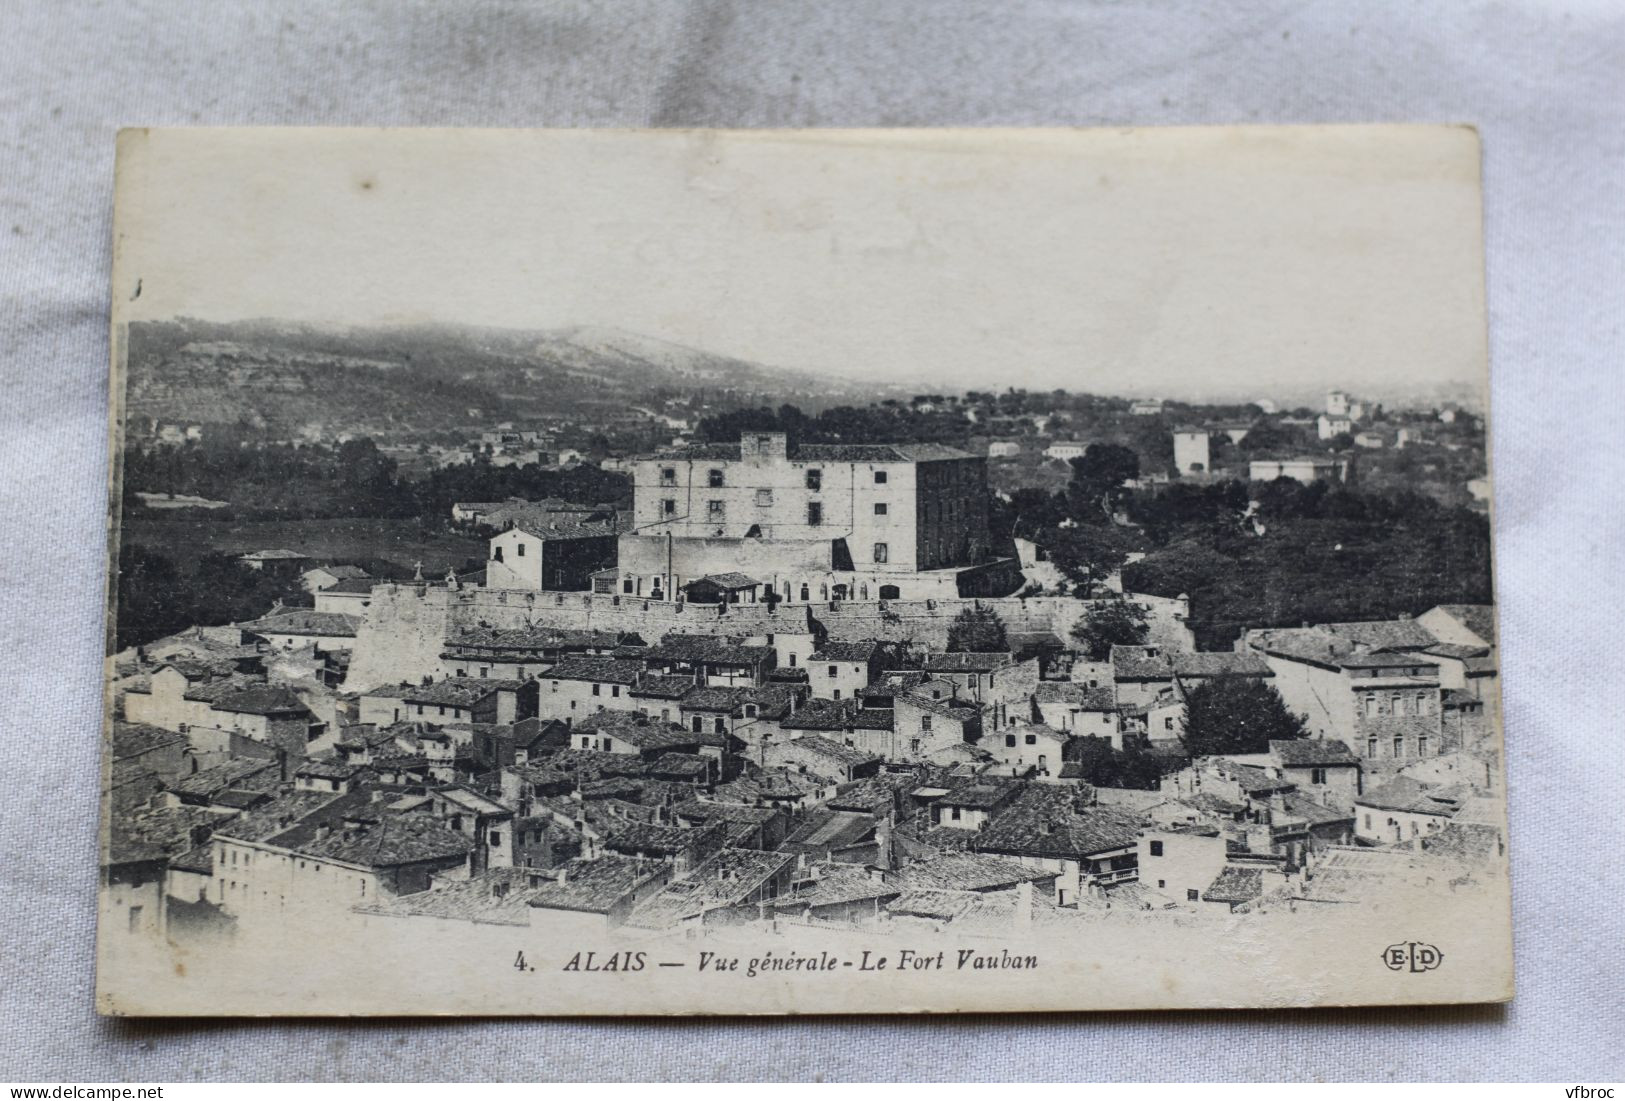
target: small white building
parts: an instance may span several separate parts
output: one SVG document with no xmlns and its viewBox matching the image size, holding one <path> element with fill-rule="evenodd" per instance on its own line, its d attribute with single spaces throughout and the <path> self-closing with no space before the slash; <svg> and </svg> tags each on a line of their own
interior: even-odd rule
<svg viewBox="0 0 1625 1101">
<path fill-rule="evenodd" d="M 1339 416 L 1323 413 L 1316 420 L 1318 438 L 1324 441 L 1332 439 L 1339 435 L 1352 432 L 1353 426 L 1352 420 L 1347 415 Z"/>
<path fill-rule="evenodd" d="M 1211 468 L 1209 432 L 1204 428 L 1194 427 L 1179 427 L 1173 433 L 1174 460 L 1176 468 L 1182 475 L 1207 473 Z"/>
<path fill-rule="evenodd" d="M 1087 450 L 1087 444 L 1075 441 L 1058 441 L 1045 448 L 1044 455 L 1050 459 L 1066 462 L 1076 458 L 1081 458 Z"/>
</svg>

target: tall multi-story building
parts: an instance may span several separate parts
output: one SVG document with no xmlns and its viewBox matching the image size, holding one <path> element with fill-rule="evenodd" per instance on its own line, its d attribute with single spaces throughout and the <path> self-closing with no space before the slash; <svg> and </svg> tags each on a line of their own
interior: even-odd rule
<svg viewBox="0 0 1625 1101">
<path fill-rule="evenodd" d="M 895 599 L 910 595 L 957 595 L 957 575 L 989 564 L 985 459 L 934 443 L 790 445 L 783 432 L 746 433 L 737 444 L 709 444 L 641 459 L 632 464 L 635 498 L 633 531 L 619 540 L 620 592 L 659 599 L 701 577 L 722 572 L 747 574 L 767 592 L 789 602 Z"/>
</svg>

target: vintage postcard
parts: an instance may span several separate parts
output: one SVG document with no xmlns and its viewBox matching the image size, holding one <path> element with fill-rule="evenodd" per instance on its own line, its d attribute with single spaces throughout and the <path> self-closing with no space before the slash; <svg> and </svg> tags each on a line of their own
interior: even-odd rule
<svg viewBox="0 0 1625 1101">
<path fill-rule="evenodd" d="M 1478 136 L 1459 126 L 1165 130 L 755 131 L 132 130 L 119 138 L 112 301 L 112 519 L 98 1007 L 118 1015 L 894 1013 L 1483 1002 L 1513 996 L 1495 594 Z"/>
</svg>

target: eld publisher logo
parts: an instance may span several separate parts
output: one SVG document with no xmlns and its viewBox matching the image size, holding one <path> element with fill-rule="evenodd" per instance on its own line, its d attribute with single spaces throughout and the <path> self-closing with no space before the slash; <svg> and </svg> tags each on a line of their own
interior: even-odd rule
<svg viewBox="0 0 1625 1101">
<path fill-rule="evenodd" d="M 1444 955 L 1442 951 L 1431 945 L 1419 942 L 1405 942 L 1388 946 L 1382 953 L 1382 961 L 1392 971 L 1408 971 L 1418 973 L 1436 969 L 1442 962 Z"/>
</svg>

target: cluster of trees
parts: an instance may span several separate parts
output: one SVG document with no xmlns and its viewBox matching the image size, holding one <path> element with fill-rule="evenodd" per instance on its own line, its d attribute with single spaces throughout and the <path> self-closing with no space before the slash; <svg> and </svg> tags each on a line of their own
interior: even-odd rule
<svg viewBox="0 0 1625 1101">
<path fill-rule="evenodd" d="M 1264 482 L 1175 483 L 1147 491 L 1129 487 L 1140 471 L 1137 453 L 1121 444 L 1095 444 L 1073 462 L 1070 480 L 1059 493 L 1025 488 L 995 502 L 990 514 L 996 543 L 1015 537 L 1033 540 L 1079 595 L 1100 595 L 1102 579 L 1120 568 L 1126 590 L 1191 600 L 1191 627 L 1204 648 L 1225 648 L 1247 627 L 1380 618 L 1419 613 L 1438 603 L 1487 603 L 1491 598 L 1491 565 L 1488 520 L 1480 513 L 1411 491 L 1376 492 L 1333 483 Z M 1119 635 L 1081 639 L 1095 653 L 1112 640 L 1128 641 Z"/>
<path fill-rule="evenodd" d="M 266 613 L 279 600 L 288 606 L 310 602 L 297 577 L 286 578 L 241 566 L 232 555 L 209 551 L 191 558 L 173 558 L 141 546 L 126 544 L 120 548 L 116 592 L 116 650 L 141 645 L 196 625 L 217 625 L 255 618 Z"/>
<path fill-rule="evenodd" d="M 583 503 L 630 505 L 632 484 L 627 476 L 588 465 L 559 471 L 538 466 L 496 466 L 483 461 L 435 469 L 417 478 L 410 477 L 370 439 L 349 440 L 334 447 L 277 445 L 247 446 L 222 437 L 188 444 L 126 449 L 124 460 L 125 508 L 139 507 L 136 491 L 190 494 L 230 502 L 230 508 L 215 514 L 221 518 L 280 519 L 349 517 L 446 519 L 454 501 L 555 497 Z"/>
<path fill-rule="evenodd" d="M 1001 617 L 991 609 L 968 607 L 959 612 L 950 625 L 946 647 L 946 652 L 981 653 L 1005 652 L 1009 649 L 1006 628 Z"/>
<path fill-rule="evenodd" d="M 966 446 L 973 426 L 959 411 L 926 412 L 893 399 L 862 407 L 842 405 L 809 416 L 795 405 L 783 404 L 776 410 L 766 407 L 738 409 L 703 418 L 696 429 L 701 438 L 714 442 L 735 442 L 742 434 L 757 431 L 785 432 L 793 443 L 935 442 L 953 446 Z"/>
<path fill-rule="evenodd" d="M 1306 736 L 1303 720 L 1291 712 L 1275 688 L 1262 680 L 1249 677 L 1214 678 L 1192 689 L 1186 697 L 1184 743 L 1187 754 L 1195 756 L 1266 753 L 1272 740 L 1291 740 Z"/>
<path fill-rule="evenodd" d="M 1132 591 L 1191 598 L 1191 625 L 1201 646 L 1225 648 L 1247 627 L 1383 618 L 1419 613 L 1439 603 L 1488 603 L 1491 598 L 1491 552 L 1487 517 L 1465 508 L 1451 507 L 1414 493 L 1372 494 L 1338 486 L 1280 481 L 1247 487 L 1237 483 L 1177 487 L 1156 496 L 1136 498 L 1131 509 L 1152 547 L 1143 559 L 1123 567 L 1124 586 Z"/>
<path fill-rule="evenodd" d="M 1081 779 L 1091 786 L 1157 790 L 1168 760 L 1152 754 L 1144 741 L 1139 739 L 1125 739 L 1123 750 L 1114 749 L 1109 739 L 1094 737 L 1078 737 L 1068 741 L 1063 751 L 1063 760 L 1079 764 Z"/>
</svg>

